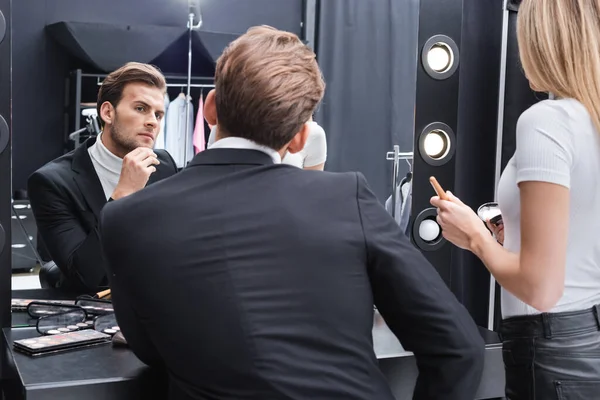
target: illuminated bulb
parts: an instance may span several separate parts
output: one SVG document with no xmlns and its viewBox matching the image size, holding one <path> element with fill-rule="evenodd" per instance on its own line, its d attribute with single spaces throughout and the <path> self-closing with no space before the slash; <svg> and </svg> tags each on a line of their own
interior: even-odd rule
<svg viewBox="0 0 600 400">
<path fill-rule="evenodd" d="M 434 131 L 427 134 L 424 140 L 424 149 L 426 154 L 432 158 L 439 158 L 444 153 L 447 143 L 446 139 L 439 133 Z"/>
<path fill-rule="evenodd" d="M 419 237 L 423 240 L 427 242 L 431 242 L 435 240 L 439 236 L 440 232 L 440 227 L 437 222 L 431 219 L 425 219 L 420 223 L 419 228 Z"/>
<path fill-rule="evenodd" d="M 452 55 L 451 51 L 447 46 L 440 44 L 435 44 L 428 52 L 427 57 L 427 61 L 430 68 L 436 72 L 441 73 L 445 72 L 451 67 L 452 61 Z"/>
</svg>

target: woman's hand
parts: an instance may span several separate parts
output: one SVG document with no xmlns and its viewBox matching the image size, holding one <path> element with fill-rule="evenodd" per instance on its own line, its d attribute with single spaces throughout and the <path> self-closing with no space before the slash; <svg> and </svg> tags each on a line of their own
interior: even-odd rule
<svg viewBox="0 0 600 400">
<path fill-rule="evenodd" d="M 471 208 L 466 205 L 449 191 L 447 192 L 448 200 L 441 200 L 437 195 L 431 198 L 431 204 L 438 209 L 437 223 L 441 226 L 444 238 L 461 248 L 472 251 L 473 241 L 482 235 L 490 235 L 482 221 Z"/>
</svg>

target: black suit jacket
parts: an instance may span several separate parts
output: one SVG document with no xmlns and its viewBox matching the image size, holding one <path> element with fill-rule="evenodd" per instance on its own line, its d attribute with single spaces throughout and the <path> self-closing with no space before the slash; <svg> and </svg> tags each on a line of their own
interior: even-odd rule
<svg viewBox="0 0 600 400">
<path fill-rule="evenodd" d="M 414 398 L 418 399 L 473 400 L 482 369 L 484 344 L 472 319 L 420 252 L 416 250 L 375 197 L 361 174 L 308 171 L 285 165 L 274 165 L 269 155 L 253 150 L 211 149 L 197 155 L 186 170 L 125 199 L 108 204 L 102 212 L 101 237 L 109 267 L 113 301 L 118 322 L 133 351 L 144 363 L 166 367 L 170 374 L 170 399 L 269 400 L 273 399 L 366 400 L 389 400 L 394 399 L 374 354 L 372 339 L 374 303 L 405 348 L 415 353 L 420 373 Z"/>
<path fill-rule="evenodd" d="M 76 149 L 43 166 L 31 175 L 28 180 L 28 193 L 39 232 L 48 251 L 62 273 L 60 285 L 64 290 L 91 291 L 107 285 L 106 274 L 98 233 L 98 224 L 100 213 L 107 201 L 102 187 L 89 156 L 88 149 L 97 139 L 91 138 Z M 151 175 L 148 184 L 158 181 L 176 173 L 177 169 L 172 157 L 164 149 L 156 151 L 160 162 L 156 172 Z"/>
</svg>

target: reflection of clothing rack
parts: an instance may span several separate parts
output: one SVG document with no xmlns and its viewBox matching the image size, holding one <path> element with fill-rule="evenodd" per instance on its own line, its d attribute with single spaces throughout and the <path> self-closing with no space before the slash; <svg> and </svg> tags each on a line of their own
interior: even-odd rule
<svg viewBox="0 0 600 400">
<path fill-rule="evenodd" d="M 65 124 L 64 135 L 65 151 L 72 150 L 74 142 L 69 139 L 69 135 L 84 128 L 86 124 L 86 118 L 82 116 L 82 109 L 87 108 L 94 107 L 97 100 L 98 88 L 107 74 L 84 73 L 80 68 L 71 72 L 66 82 L 67 89 L 65 103 Z M 188 80 L 190 81 L 190 87 L 210 88 L 214 88 L 214 77 L 210 76 L 193 76 L 166 74 L 165 77 L 168 87 L 179 87 L 186 88 Z"/>
<path fill-rule="evenodd" d="M 206 88 L 213 88 L 216 86 L 213 84 L 190 84 L 189 87 Z M 167 87 L 187 87 L 187 85 L 185 84 L 175 84 L 169 83 L 168 82 Z"/>
<path fill-rule="evenodd" d="M 386 160 L 393 160 L 392 185 L 392 217 L 396 218 L 395 217 L 395 211 L 397 199 L 396 192 L 396 188 L 398 184 L 399 162 L 401 160 L 413 160 L 413 152 L 400 152 L 400 149 L 398 145 L 393 145 L 394 151 L 386 153 Z"/>
<path fill-rule="evenodd" d="M 188 65 L 186 107 L 186 131 L 185 129 L 186 134 L 184 148 L 184 161 L 183 166 L 185 167 L 188 161 L 187 158 L 189 142 L 190 139 L 187 134 L 189 128 L 189 120 L 187 117 L 189 112 L 190 102 L 191 75 L 192 63 L 192 43 L 193 31 L 198 29 L 203 25 L 202 15 L 200 11 L 200 5 L 196 4 L 198 11 L 198 23 L 194 26 L 194 19 L 195 17 L 194 8 L 191 0 L 188 0 L 188 6 L 190 10 L 187 25 L 189 35 L 188 42 Z"/>
<path fill-rule="evenodd" d="M 185 75 L 164 75 L 165 79 L 168 82 L 167 86 L 187 87 L 188 83 L 168 83 L 177 80 L 186 80 L 189 78 Z M 82 77 L 95 77 L 97 81 L 97 86 L 102 86 L 103 81 L 100 79 L 106 77 L 106 75 L 96 74 L 82 74 Z M 190 76 L 189 79 L 194 81 L 199 80 L 213 81 L 215 79 L 212 77 Z M 190 87 L 203 87 L 199 85 L 206 85 L 206 87 L 214 87 L 214 84 L 193 84 L 192 85 L 190 81 Z"/>
</svg>

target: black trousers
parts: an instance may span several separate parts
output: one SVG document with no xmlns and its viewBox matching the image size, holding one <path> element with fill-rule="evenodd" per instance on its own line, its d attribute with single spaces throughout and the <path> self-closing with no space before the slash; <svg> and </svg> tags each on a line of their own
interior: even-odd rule
<svg viewBox="0 0 600 400">
<path fill-rule="evenodd" d="M 503 357 L 506 375 L 506 400 L 589 400 L 600 399 L 600 304 L 590 309 L 581 311 L 557 313 L 544 313 L 539 315 L 514 317 L 503 320 L 501 324 L 500 335 L 503 342 Z"/>
</svg>

